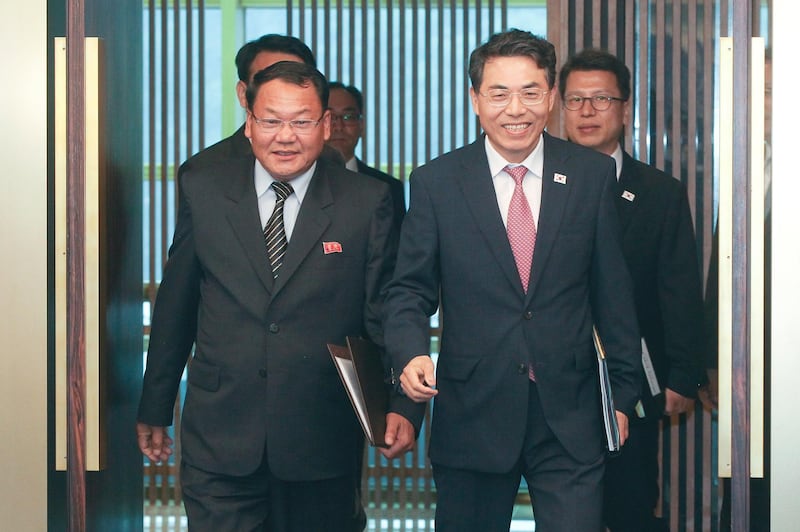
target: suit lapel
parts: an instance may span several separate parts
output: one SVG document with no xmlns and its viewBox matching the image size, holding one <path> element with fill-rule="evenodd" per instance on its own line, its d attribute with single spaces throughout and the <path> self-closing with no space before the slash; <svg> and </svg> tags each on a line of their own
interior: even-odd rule
<svg viewBox="0 0 800 532">
<path fill-rule="evenodd" d="M 301 206 L 284 259 L 273 289 L 273 297 L 283 288 L 308 254 L 313 252 L 322 235 L 331 223 L 329 216 L 323 210 L 333 203 L 333 196 L 329 184 L 329 176 L 323 162 L 318 160 L 316 168 Z M 317 252 L 322 253 L 321 247 Z"/>
<path fill-rule="evenodd" d="M 566 155 L 549 141 L 549 134 L 543 133 L 544 147 L 544 160 L 542 180 L 542 191 L 536 241 L 530 279 L 527 301 L 531 300 L 541 278 L 547 261 L 560 229 L 564 211 L 572 188 L 574 184 L 570 182 Z"/>
<path fill-rule="evenodd" d="M 253 156 L 237 158 L 231 166 L 230 186 L 227 191 L 227 197 L 234 203 L 227 216 L 232 228 L 254 270 L 267 292 L 272 291 L 273 281 L 268 259 L 258 208 L 258 201 L 255 193 L 254 178 L 253 174 L 255 161 Z"/>
<path fill-rule="evenodd" d="M 480 232 L 502 270 L 514 287 L 522 294 L 522 286 L 508 239 L 507 233 L 497 204 L 495 191 L 485 151 L 483 136 L 480 140 L 465 148 L 462 163 L 462 172 L 456 178 L 468 208 L 472 213 Z"/>
</svg>

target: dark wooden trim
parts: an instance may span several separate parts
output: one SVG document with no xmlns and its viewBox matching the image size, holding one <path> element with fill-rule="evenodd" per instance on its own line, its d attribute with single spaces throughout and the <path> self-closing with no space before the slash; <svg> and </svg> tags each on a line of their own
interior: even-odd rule
<svg viewBox="0 0 800 532">
<path fill-rule="evenodd" d="M 86 486 L 85 469 L 86 451 L 85 414 L 85 371 L 86 367 L 85 348 L 85 186 L 85 13 L 83 0 L 68 0 L 67 5 L 67 227 L 67 376 L 68 383 L 67 402 L 67 461 L 68 531 L 83 532 L 86 528 Z"/>
<path fill-rule="evenodd" d="M 735 134 L 733 140 L 733 242 L 732 263 L 733 277 L 732 318 L 732 437 L 731 492 L 731 528 L 733 532 L 743 532 L 749 530 L 750 518 L 750 404 L 750 363 L 749 359 L 750 330 L 749 315 L 750 291 L 749 231 L 750 219 L 749 184 L 750 178 L 749 115 L 750 89 L 750 41 L 752 34 L 751 7 L 749 0 L 732 0 L 733 71 L 733 101 L 740 103 L 733 106 L 733 130 L 745 134 Z"/>
</svg>

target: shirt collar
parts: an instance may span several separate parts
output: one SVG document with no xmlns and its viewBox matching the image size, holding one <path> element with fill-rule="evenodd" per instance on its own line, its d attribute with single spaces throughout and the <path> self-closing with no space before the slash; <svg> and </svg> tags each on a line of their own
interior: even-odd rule
<svg viewBox="0 0 800 532">
<path fill-rule="evenodd" d="M 492 145 L 488 137 L 485 137 L 485 148 L 490 170 L 492 176 L 497 176 L 508 165 L 516 166 L 518 164 L 524 165 L 532 173 L 541 179 L 543 172 L 544 157 L 543 154 L 543 136 L 541 133 L 535 148 L 521 163 L 510 163 L 501 156 Z"/>
<path fill-rule="evenodd" d="M 610 156 L 615 160 L 616 164 L 616 175 L 618 182 L 621 175 L 623 160 L 623 152 L 619 143 L 614 151 Z"/>
<path fill-rule="evenodd" d="M 358 172 L 358 165 L 356 157 L 354 156 L 348 161 L 347 161 L 345 165 L 346 169 L 350 170 L 354 172 Z"/>
<path fill-rule="evenodd" d="M 276 181 L 256 158 L 254 170 L 254 180 L 257 197 L 260 197 L 270 189 L 272 182 Z M 305 172 L 294 178 L 290 182 L 298 202 L 302 203 L 303 199 L 315 170 L 317 164 L 315 161 L 310 168 Z"/>
</svg>

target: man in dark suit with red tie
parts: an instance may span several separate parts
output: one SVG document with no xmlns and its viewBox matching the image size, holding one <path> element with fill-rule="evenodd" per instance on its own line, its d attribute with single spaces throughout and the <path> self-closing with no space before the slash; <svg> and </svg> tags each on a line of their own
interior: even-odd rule
<svg viewBox="0 0 800 532">
<path fill-rule="evenodd" d="M 306 532 L 312 530 L 351 532 L 359 445 L 364 437 L 325 345 L 344 342 L 347 335 L 367 337 L 381 344 L 382 291 L 392 271 L 397 239 L 389 187 L 365 176 L 345 175 L 346 170 L 318 158 L 330 131 L 327 80 L 312 66 L 283 60 L 258 73 L 247 90 L 248 114 L 244 132 L 253 145 L 252 154 L 189 169 L 181 175 L 179 212 L 173 241 L 155 306 L 137 428 L 139 448 L 153 462 L 169 458 L 172 443 L 167 433 L 181 376 L 190 356 L 182 426 L 181 484 L 190 527 L 192 531 L 265 530 L 272 532 Z M 387 418 L 386 457 L 396 457 L 411 448 L 424 409 L 395 394 Z"/>
<path fill-rule="evenodd" d="M 691 412 L 699 388 L 705 381 L 702 344 L 703 323 L 701 281 L 693 226 L 686 189 L 679 181 L 653 167 L 637 161 L 623 151 L 620 142 L 625 126 L 630 123 L 630 72 L 622 61 L 607 51 L 583 50 L 568 60 L 560 71 L 559 86 L 564 108 L 564 124 L 569 140 L 611 156 L 616 162 L 615 201 L 620 220 L 620 230 L 623 252 L 633 280 L 637 316 L 643 340 L 643 353 L 639 371 L 643 378 L 642 399 L 630 424 L 630 436 L 620 455 L 607 465 L 605 481 L 605 523 L 612 532 L 655 532 L 669 529 L 668 524 L 653 516 L 658 497 L 658 427 L 662 416 Z"/>
<path fill-rule="evenodd" d="M 442 156 L 412 172 L 410 203 L 403 225 L 396 270 L 386 296 L 385 342 L 403 391 L 415 401 L 434 400 L 429 453 L 437 489 L 436 528 L 439 532 L 508 531 L 521 476 L 527 481 L 538 532 L 601 530 L 602 482 L 606 453 L 596 354 L 591 339 L 595 324 L 604 340 L 623 442 L 627 434 L 627 420 L 638 397 L 640 346 L 631 287 L 620 247 L 613 195 L 615 180 L 613 162 L 599 153 L 552 137 L 543 131 L 555 100 L 555 51 L 552 44 L 525 31 L 511 30 L 493 36 L 470 56 L 471 100 L 485 134 L 477 142 Z M 430 355 L 429 317 L 441 305 L 442 336 L 436 372 Z"/>
</svg>

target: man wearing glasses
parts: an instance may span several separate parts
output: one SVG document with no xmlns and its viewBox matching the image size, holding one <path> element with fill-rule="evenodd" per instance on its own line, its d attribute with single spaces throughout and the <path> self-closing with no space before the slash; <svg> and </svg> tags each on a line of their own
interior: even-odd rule
<svg viewBox="0 0 800 532">
<path fill-rule="evenodd" d="M 329 109 L 331 113 L 331 136 L 327 144 L 340 152 L 345 160 L 347 169 L 367 175 L 385 182 L 390 186 L 394 203 L 394 212 L 396 221 L 401 224 L 405 211 L 405 197 L 403 183 L 386 173 L 365 164 L 355 156 L 355 149 L 363 134 L 364 124 L 363 97 L 360 91 L 354 86 L 347 86 L 340 82 L 330 82 Z"/>
<path fill-rule="evenodd" d="M 564 124 L 569 140 L 611 156 L 616 162 L 615 202 L 620 221 L 620 236 L 627 265 L 633 279 L 637 318 L 641 329 L 643 354 L 639 370 L 643 377 L 642 398 L 630 423 L 630 437 L 619 455 L 606 466 L 604 514 L 605 525 L 613 532 L 667 531 L 669 525 L 653 516 L 658 498 L 658 427 L 662 417 L 691 411 L 699 388 L 705 381 L 702 347 L 702 292 L 693 226 L 686 189 L 679 181 L 651 166 L 635 160 L 622 149 L 620 142 L 631 117 L 630 72 L 623 62 L 608 52 L 588 49 L 570 58 L 560 72 L 559 87 L 564 109 Z"/>
<path fill-rule="evenodd" d="M 511 30 L 495 35 L 471 53 L 469 66 L 471 102 L 485 135 L 472 144 L 442 156 L 415 170 L 410 179 L 410 208 L 405 217 L 395 273 L 386 295 L 385 343 L 405 395 L 422 403 L 435 397 L 429 451 L 437 489 L 436 532 L 479 532 L 508 530 L 521 476 L 526 479 L 538 531 L 568 532 L 601 530 L 602 484 L 606 452 L 598 379 L 598 364 L 592 341 L 592 325 L 596 325 L 605 342 L 622 441 L 627 437 L 627 419 L 633 412 L 639 389 L 640 346 L 631 286 L 620 248 L 612 191 L 615 181 L 613 161 L 597 152 L 549 136 L 544 129 L 555 100 L 555 49 L 551 43 L 526 31 Z M 441 305 L 442 336 L 436 371 L 431 357 L 428 318 Z"/>
<path fill-rule="evenodd" d="M 313 66 L 284 60 L 258 72 L 246 91 L 248 113 L 244 131 L 252 146 L 252 156 L 227 158 L 181 174 L 179 212 L 174 238 L 155 305 L 137 430 L 141 451 L 153 462 L 165 461 L 173 451 L 165 427 L 171 424 L 175 396 L 193 344 L 182 423 L 181 485 L 191 531 L 247 530 L 352 532 L 360 444 L 364 437 L 326 348 L 327 343 L 343 344 L 346 336 L 363 336 L 382 344 L 381 323 L 382 291 L 392 272 L 397 236 L 389 188 L 379 181 L 349 172 L 319 158 L 330 131 L 327 81 Z M 395 393 L 387 420 L 385 457 L 393 458 L 412 448 L 424 409 Z"/>
</svg>

